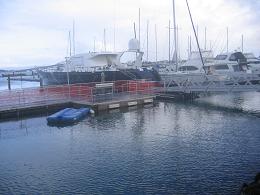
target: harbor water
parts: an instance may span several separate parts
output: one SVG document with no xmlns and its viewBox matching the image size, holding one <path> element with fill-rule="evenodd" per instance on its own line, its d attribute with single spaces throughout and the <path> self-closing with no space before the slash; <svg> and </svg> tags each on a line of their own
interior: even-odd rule
<svg viewBox="0 0 260 195">
<path fill-rule="evenodd" d="M 40 82 L 23 81 L 15 80 L 11 80 L 11 89 L 19 89 L 33 87 L 38 87 L 40 86 Z M 8 90 L 8 83 L 7 78 L 0 77 L 0 91 L 3 90 Z"/>
<path fill-rule="evenodd" d="M 13 121 L 0 121 L 0 194 L 184 194 L 215 194 L 226 195 L 239 194 L 242 183 L 252 181 L 256 173 L 260 171 L 260 92 L 241 93 L 222 95 L 206 96 L 192 102 L 158 102 L 154 106 L 150 105 L 143 108 L 133 108 L 126 110 L 114 110 L 108 113 L 102 113 L 96 116 L 90 116 L 73 126 L 57 127 L 47 125 L 45 116 L 41 116 Z"/>
</svg>

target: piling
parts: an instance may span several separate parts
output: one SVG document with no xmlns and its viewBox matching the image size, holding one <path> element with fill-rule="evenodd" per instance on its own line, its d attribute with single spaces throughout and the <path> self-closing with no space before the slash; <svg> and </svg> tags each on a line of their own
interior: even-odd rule
<svg viewBox="0 0 260 195">
<path fill-rule="evenodd" d="M 8 84 L 8 90 L 11 90 L 11 86 L 10 75 L 7 76 Z"/>
</svg>

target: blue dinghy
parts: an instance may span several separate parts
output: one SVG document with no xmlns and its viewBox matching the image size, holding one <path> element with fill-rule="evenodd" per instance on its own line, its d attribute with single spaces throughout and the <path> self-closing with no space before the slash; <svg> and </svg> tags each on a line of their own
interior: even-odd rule
<svg viewBox="0 0 260 195">
<path fill-rule="evenodd" d="M 47 117 L 48 124 L 49 123 L 71 123 L 75 122 L 79 120 L 85 116 L 90 112 L 90 109 L 88 108 L 82 108 L 78 109 L 70 108 L 66 108 L 62 110 Z"/>
</svg>

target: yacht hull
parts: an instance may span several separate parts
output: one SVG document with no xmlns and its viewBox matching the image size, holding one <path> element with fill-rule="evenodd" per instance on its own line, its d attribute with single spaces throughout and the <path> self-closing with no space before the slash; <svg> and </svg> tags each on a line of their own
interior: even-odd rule
<svg viewBox="0 0 260 195">
<path fill-rule="evenodd" d="M 145 70 L 133 69 L 129 69 L 127 70 L 123 70 L 119 71 L 119 70 L 112 71 L 94 72 L 49 72 L 39 71 L 38 73 L 42 82 L 42 85 L 46 86 L 47 85 L 57 85 L 68 84 L 68 82 L 71 84 L 80 83 L 101 82 L 102 80 L 107 81 L 128 80 L 133 80 L 144 79 L 154 81 L 159 81 L 160 77 L 157 71 L 153 69 L 154 70 L 143 69 Z"/>
</svg>

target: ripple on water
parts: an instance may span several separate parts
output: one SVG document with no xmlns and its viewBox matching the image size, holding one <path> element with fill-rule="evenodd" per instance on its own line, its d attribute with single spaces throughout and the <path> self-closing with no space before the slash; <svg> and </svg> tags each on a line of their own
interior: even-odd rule
<svg viewBox="0 0 260 195">
<path fill-rule="evenodd" d="M 237 194 L 242 183 L 251 181 L 260 166 L 260 133 L 259 129 L 260 119 L 249 115 L 190 104 L 176 103 L 159 103 L 155 107 L 133 110 L 126 112 L 115 112 L 87 118 L 74 126 L 60 128 L 47 126 L 45 117 L 34 118 L 21 121 L 0 123 L 0 194 L 120 194 Z"/>
</svg>

